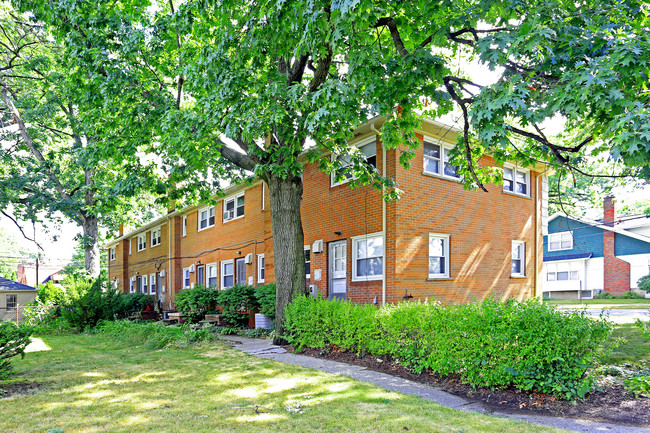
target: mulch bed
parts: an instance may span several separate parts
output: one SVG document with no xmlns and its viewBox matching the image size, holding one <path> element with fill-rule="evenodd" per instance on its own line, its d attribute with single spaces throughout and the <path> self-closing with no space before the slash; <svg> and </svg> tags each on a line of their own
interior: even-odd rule
<svg viewBox="0 0 650 433">
<path fill-rule="evenodd" d="M 339 351 L 324 351 L 320 349 L 306 349 L 299 354 L 365 367 L 371 370 L 429 385 L 476 402 L 483 403 L 486 408 L 508 413 L 526 413 L 535 412 L 535 414 L 566 417 L 633 426 L 650 427 L 650 399 L 644 398 L 637 399 L 620 384 L 616 383 L 590 392 L 583 401 L 571 402 L 545 394 L 514 389 L 475 389 L 463 382 L 456 376 L 441 377 L 431 373 L 414 374 L 399 364 L 386 359 L 372 356 L 359 357 L 351 353 Z"/>
</svg>

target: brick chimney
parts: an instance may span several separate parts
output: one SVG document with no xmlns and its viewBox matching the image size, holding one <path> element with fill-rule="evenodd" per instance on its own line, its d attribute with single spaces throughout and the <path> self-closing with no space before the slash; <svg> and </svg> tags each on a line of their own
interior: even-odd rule
<svg viewBox="0 0 650 433">
<path fill-rule="evenodd" d="M 620 294 L 630 290 L 630 264 L 617 258 L 615 252 L 615 245 L 616 233 L 607 230 L 603 230 L 604 279 L 604 290 L 613 294 Z M 615 196 L 610 194 L 604 198 L 603 207 L 603 223 L 608 226 L 613 227 L 616 220 L 615 200 Z"/>
</svg>

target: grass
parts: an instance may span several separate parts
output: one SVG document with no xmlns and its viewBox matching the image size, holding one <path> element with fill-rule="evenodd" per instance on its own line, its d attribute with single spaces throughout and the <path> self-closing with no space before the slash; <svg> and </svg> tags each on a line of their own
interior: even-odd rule
<svg viewBox="0 0 650 433">
<path fill-rule="evenodd" d="M 108 335 L 81 335 L 41 336 L 51 350 L 27 354 L 24 360 L 16 360 L 16 374 L 8 382 L 43 385 L 34 392 L 0 399 L 0 413 L 12 415 L 0 417 L 0 432 L 133 432 L 156 431 L 191 432 L 395 432 L 408 431 L 433 432 L 542 432 L 558 430 L 505 419 L 454 410 L 421 399 L 392 392 L 347 378 L 249 356 L 219 343 L 204 343 L 186 348 L 151 350 L 142 345 L 123 343 Z"/>
<path fill-rule="evenodd" d="M 615 327 L 609 341 L 611 342 L 620 341 L 620 345 L 609 354 L 601 357 L 600 362 L 606 365 L 612 364 L 617 365 L 629 363 L 630 364 L 637 364 L 650 363 L 650 341 L 644 339 L 639 329 L 633 324 L 622 324 Z"/>
</svg>

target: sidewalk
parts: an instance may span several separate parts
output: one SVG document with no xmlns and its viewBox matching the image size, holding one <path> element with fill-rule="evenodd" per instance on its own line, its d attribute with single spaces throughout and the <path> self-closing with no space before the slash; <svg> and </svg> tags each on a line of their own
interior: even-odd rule
<svg viewBox="0 0 650 433">
<path fill-rule="evenodd" d="M 323 371 L 332 374 L 340 374 L 361 381 L 371 383 L 389 390 L 420 397 L 454 409 L 519 420 L 531 423 L 581 432 L 600 432 L 625 433 L 650 432 L 648 428 L 622 426 L 576 419 L 524 414 L 512 414 L 497 411 L 480 403 L 474 402 L 434 388 L 430 386 L 366 369 L 365 367 L 355 366 L 333 361 L 321 359 L 290 353 L 281 347 L 273 345 L 271 340 L 258 340 L 235 336 L 221 336 L 222 339 L 234 343 L 235 348 L 251 355 Z"/>
</svg>

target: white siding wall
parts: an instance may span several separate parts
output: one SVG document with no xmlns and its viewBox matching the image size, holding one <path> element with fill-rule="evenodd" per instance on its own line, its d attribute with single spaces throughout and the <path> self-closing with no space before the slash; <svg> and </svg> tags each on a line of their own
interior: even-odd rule
<svg viewBox="0 0 650 433">
<path fill-rule="evenodd" d="M 604 290 L 604 258 L 600 257 L 598 258 L 591 258 L 586 261 L 585 284 L 585 290 Z"/>
<path fill-rule="evenodd" d="M 650 226 L 647 226 L 643 227 L 639 227 L 627 229 L 627 231 L 637 234 L 646 236 L 650 237 Z"/>
<path fill-rule="evenodd" d="M 619 259 L 626 261 L 630 264 L 630 284 L 632 289 L 638 288 L 637 283 L 638 279 L 646 275 L 650 274 L 650 254 L 638 254 L 634 255 L 628 255 L 618 256 Z"/>
</svg>

